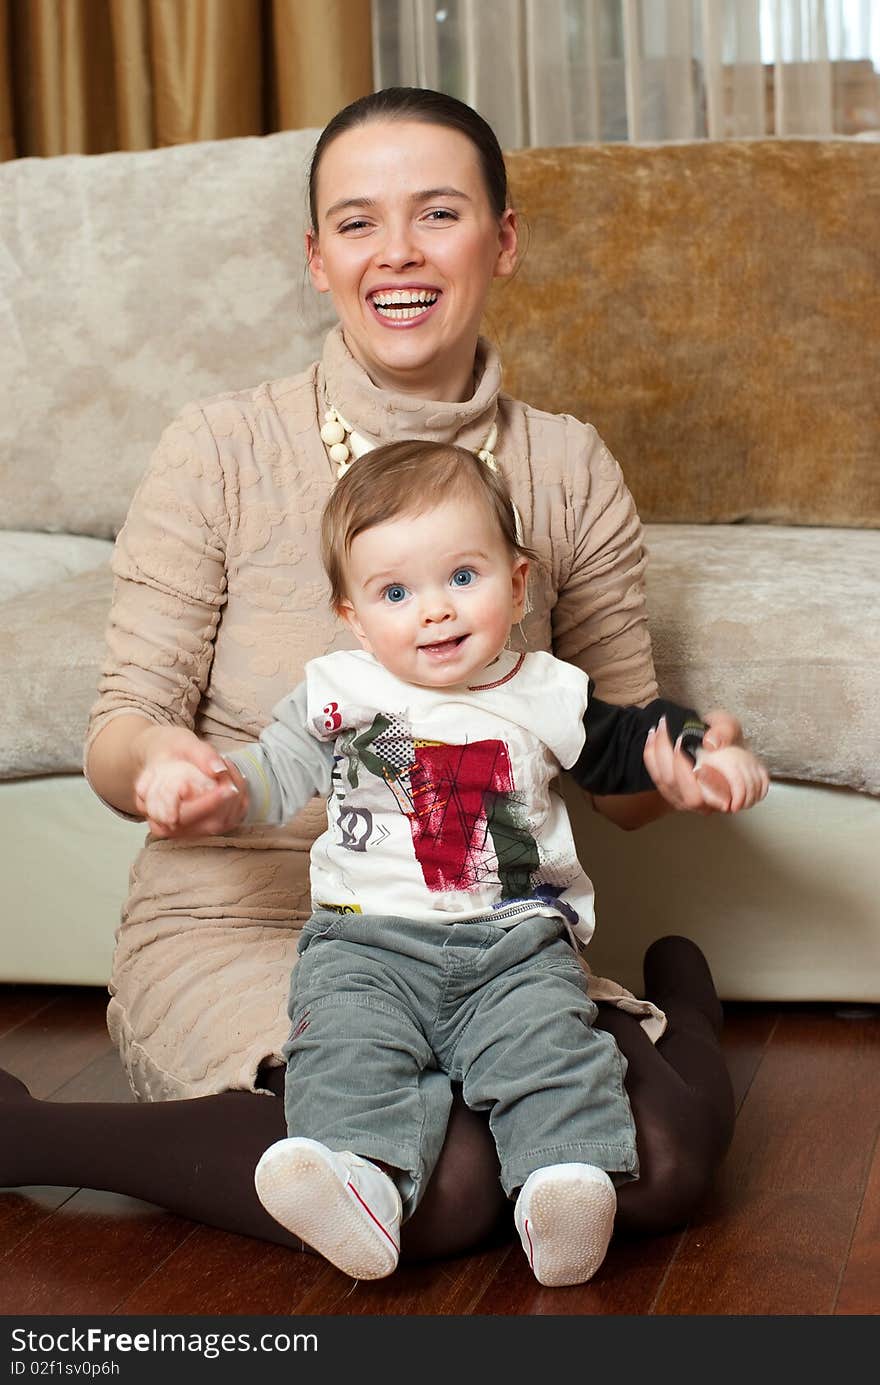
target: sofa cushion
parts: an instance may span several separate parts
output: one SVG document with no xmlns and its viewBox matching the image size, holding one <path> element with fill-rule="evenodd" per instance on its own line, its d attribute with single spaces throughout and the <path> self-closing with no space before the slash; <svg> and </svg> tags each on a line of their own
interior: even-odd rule
<svg viewBox="0 0 880 1385">
<path fill-rule="evenodd" d="M 773 775 L 880 793 L 880 623 L 877 618 L 880 533 L 874 531 L 756 526 L 654 525 L 647 528 L 649 613 L 658 678 L 664 694 L 703 710 L 722 705 L 740 716 L 753 747 L 765 758 Z"/>
<path fill-rule="evenodd" d="M 496 284 L 488 320 L 503 352 L 506 389 L 541 408 L 571 413 L 594 424 L 622 466 L 645 522 L 765 522 L 880 527 L 880 278 L 877 261 L 877 228 L 880 224 L 880 145 L 843 141 L 765 139 L 640 146 L 621 144 L 516 151 L 508 156 L 513 196 L 528 228 L 530 244 L 516 277 Z"/>
<path fill-rule="evenodd" d="M 113 537 L 122 524 L 128 503 L 159 435 L 186 401 L 296 373 L 316 358 L 333 314 L 331 304 L 312 290 L 304 270 L 305 176 L 316 133 L 309 130 L 128 153 L 11 160 L 0 164 L 0 451 L 0 526 Z"/>
<path fill-rule="evenodd" d="M 4 708 L 0 736 L 0 779 L 77 771 L 81 768 L 83 743 L 89 711 L 94 699 L 104 652 L 104 633 L 112 590 L 112 576 L 108 563 L 13 598 L 0 605 L 0 702 Z"/>
<path fill-rule="evenodd" d="M 65 578 L 100 566 L 110 559 L 113 545 L 105 540 L 70 535 L 0 530 L 0 604 L 16 595 L 59 582 Z"/>
</svg>

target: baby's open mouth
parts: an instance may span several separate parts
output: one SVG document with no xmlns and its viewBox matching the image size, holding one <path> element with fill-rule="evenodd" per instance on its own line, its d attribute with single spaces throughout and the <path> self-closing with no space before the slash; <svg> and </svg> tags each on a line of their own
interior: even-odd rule
<svg viewBox="0 0 880 1385">
<path fill-rule="evenodd" d="M 435 653 L 451 652 L 453 650 L 458 648 L 468 637 L 466 634 L 458 637 L 452 637 L 446 640 L 423 645 L 419 647 L 422 652 Z"/>
<path fill-rule="evenodd" d="M 439 295 L 437 291 L 425 289 L 409 290 L 378 291 L 370 296 L 370 301 L 380 317 L 394 321 L 411 320 L 425 313 L 437 302 Z"/>
</svg>

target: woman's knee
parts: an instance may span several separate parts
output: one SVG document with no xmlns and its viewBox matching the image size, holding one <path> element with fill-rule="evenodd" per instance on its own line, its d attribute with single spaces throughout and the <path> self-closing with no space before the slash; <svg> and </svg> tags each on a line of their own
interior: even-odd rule
<svg viewBox="0 0 880 1385">
<path fill-rule="evenodd" d="M 457 1092 L 453 1101 L 445 1142 L 435 1170 L 415 1212 L 403 1228 L 401 1252 L 403 1260 L 418 1260 L 460 1254 L 477 1248 L 498 1235 L 510 1213 L 510 1205 L 501 1188 L 498 1158 L 486 1114 L 468 1110 Z"/>
<path fill-rule="evenodd" d="M 618 1228 L 642 1234 L 659 1234 L 681 1227 L 697 1213 L 712 1185 L 714 1174 L 732 1137 L 734 1110 L 728 1074 L 717 1046 L 705 1057 L 706 1079 L 699 1090 L 686 1080 L 666 1056 L 665 1047 L 652 1045 L 634 1017 L 602 1006 L 598 1024 L 612 1032 L 628 1062 L 626 1083 L 636 1127 L 641 1176 L 618 1190 Z"/>
<path fill-rule="evenodd" d="M 640 1169 L 639 1178 L 618 1188 L 617 1228 L 623 1231 L 640 1234 L 660 1234 L 681 1228 L 698 1213 L 711 1188 L 720 1157 L 706 1138 L 698 1123 L 681 1127 L 676 1121 L 654 1120 L 644 1110 L 637 1134 Z"/>
</svg>

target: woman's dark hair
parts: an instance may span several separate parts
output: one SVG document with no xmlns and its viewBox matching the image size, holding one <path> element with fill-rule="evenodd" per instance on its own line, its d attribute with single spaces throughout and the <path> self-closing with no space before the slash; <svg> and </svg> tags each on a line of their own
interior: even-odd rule
<svg viewBox="0 0 880 1385">
<path fill-rule="evenodd" d="M 322 131 L 312 156 L 308 182 L 311 225 L 313 231 L 317 231 L 316 185 L 320 162 L 329 144 L 347 130 L 380 120 L 409 120 L 439 125 L 459 131 L 468 138 L 477 151 L 490 206 L 497 217 L 501 217 L 508 204 L 507 175 L 502 152 L 493 129 L 473 108 L 454 97 L 434 90 L 410 87 L 389 87 L 356 100 L 336 114 Z"/>
</svg>

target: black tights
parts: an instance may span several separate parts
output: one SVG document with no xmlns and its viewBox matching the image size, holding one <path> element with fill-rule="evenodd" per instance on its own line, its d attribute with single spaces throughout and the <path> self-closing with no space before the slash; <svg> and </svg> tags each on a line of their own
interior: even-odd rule
<svg viewBox="0 0 880 1385">
<path fill-rule="evenodd" d="M 1 1075 L 0 1186 L 40 1184 L 97 1188 L 138 1197 L 198 1222 L 299 1249 L 302 1245 L 264 1211 L 254 1192 L 253 1170 L 264 1149 L 286 1135 L 282 1101 L 248 1092 L 231 1092 L 197 1099 L 136 1105 L 37 1101 L 10 1075 Z M 733 1127 L 733 1097 L 718 1037 L 722 1013 L 702 953 L 685 939 L 667 938 L 653 944 L 645 959 L 646 993 L 666 1011 L 670 1027 L 656 1046 L 651 1044 L 635 1017 L 603 1004 L 596 1024 L 612 1033 L 628 1062 L 626 1084 L 635 1116 L 641 1169 L 639 1179 L 620 1187 L 617 1230 L 655 1234 L 683 1224 L 698 1205 L 730 1140 Z M 486 1116 L 467 1110 L 457 1092 L 441 1158 L 416 1213 L 403 1227 L 402 1258 L 417 1259 L 456 1254 L 478 1246 L 513 1219 L 498 1179 L 498 1163 Z M 266 1072 L 264 1081 L 280 1099 L 283 1087 L 283 1068 Z"/>
</svg>

